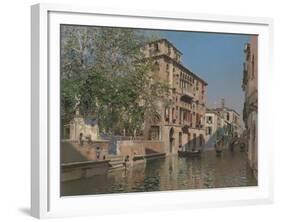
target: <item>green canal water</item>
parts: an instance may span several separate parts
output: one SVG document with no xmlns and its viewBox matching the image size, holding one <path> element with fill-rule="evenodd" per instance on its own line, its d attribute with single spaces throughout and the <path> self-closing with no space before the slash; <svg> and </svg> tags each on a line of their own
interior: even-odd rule
<svg viewBox="0 0 281 222">
<path fill-rule="evenodd" d="M 256 186 L 257 182 L 252 172 L 247 163 L 247 158 L 246 153 L 237 151 L 233 153 L 227 150 L 220 156 L 216 155 L 215 151 L 211 150 L 202 153 L 201 157 L 191 158 L 180 158 L 176 155 L 160 159 L 152 160 L 145 163 L 138 164 L 126 170 L 119 170 L 103 175 L 95 176 L 88 178 L 71 181 L 63 182 L 61 188 L 61 192 L 62 196 L 116 193 L 141 192 L 195 189 L 231 187 L 248 186 Z"/>
</svg>

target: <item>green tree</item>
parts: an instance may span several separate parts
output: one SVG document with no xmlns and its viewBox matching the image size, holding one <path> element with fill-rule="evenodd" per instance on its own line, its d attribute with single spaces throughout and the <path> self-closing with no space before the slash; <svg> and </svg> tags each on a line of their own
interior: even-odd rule
<svg viewBox="0 0 281 222">
<path fill-rule="evenodd" d="M 149 59 L 145 59 L 141 49 L 148 40 L 148 37 L 143 32 L 131 29 L 119 28 L 92 27 L 74 26 L 62 26 L 61 31 L 62 38 L 61 42 L 62 46 L 61 58 L 62 64 L 61 84 L 62 108 L 62 119 L 66 122 L 73 118 L 74 113 L 77 106 L 84 117 L 92 116 L 98 119 L 99 127 L 101 131 L 114 134 L 122 134 L 125 129 L 127 135 L 132 135 L 136 132 L 141 131 L 144 118 L 148 119 L 154 115 L 157 111 L 158 101 L 167 98 L 168 86 L 154 79 L 154 75 L 151 75 L 152 63 Z"/>
</svg>

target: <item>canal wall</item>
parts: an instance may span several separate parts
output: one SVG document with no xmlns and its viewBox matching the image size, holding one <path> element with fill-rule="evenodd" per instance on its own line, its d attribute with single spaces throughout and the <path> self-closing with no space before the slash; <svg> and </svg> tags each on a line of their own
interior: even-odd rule
<svg viewBox="0 0 281 222">
<path fill-rule="evenodd" d="M 84 141 L 81 145 L 78 141 L 68 140 L 64 140 L 62 141 L 61 142 L 61 162 L 64 163 L 76 162 L 89 161 L 102 160 L 107 158 L 108 154 L 109 146 L 109 142 L 106 140 L 95 141 L 89 142 L 91 143 Z"/>
<path fill-rule="evenodd" d="M 164 147 L 164 143 L 161 141 L 140 140 L 125 140 L 123 141 L 117 141 L 117 155 L 128 156 L 130 157 L 140 155 L 145 155 L 161 153 L 165 153 Z"/>
<path fill-rule="evenodd" d="M 109 169 L 109 163 L 108 165 L 109 160 L 106 160 L 102 161 L 87 161 L 79 162 L 65 163 L 61 165 L 61 180 L 62 182 L 84 178 L 88 178 L 97 175 L 102 175 L 107 173 Z"/>
<path fill-rule="evenodd" d="M 108 141 L 95 141 L 89 144 L 90 143 L 85 142 L 81 144 L 76 141 L 63 140 L 61 143 L 61 180 L 66 181 L 74 180 L 91 177 L 97 175 L 104 175 L 112 171 L 119 169 L 125 169 L 127 166 L 145 162 L 148 160 L 165 157 L 164 146 L 163 142 L 159 141 L 130 140 L 117 141 L 117 155 L 112 155 L 108 154 L 109 145 Z M 100 153 L 100 157 L 97 159 L 97 149 Z"/>
</svg>

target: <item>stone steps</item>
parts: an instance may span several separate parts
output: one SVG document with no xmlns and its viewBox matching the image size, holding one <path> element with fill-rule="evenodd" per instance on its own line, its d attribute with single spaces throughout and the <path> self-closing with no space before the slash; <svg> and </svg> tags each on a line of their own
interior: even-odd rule
<svg viewBox="0 0 281 222">
<path fill-rule="evenodd" d="M 108 156 L 109 161 L 110 171 L 116 169 L 120 169 L 124 168 L 124 161 L 123 156 Z"/>
</svg>

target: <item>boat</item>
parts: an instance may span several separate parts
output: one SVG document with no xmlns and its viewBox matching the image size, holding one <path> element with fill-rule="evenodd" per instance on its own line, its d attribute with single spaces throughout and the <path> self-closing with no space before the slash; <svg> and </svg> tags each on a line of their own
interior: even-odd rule
<svg viewBox="0 0 281 222">
<path fill-rule="evenodd" d="M 215 144 L 215 150 L 217 155 L 220 156 L 223 151 L 224 145 L 224 143 L 223 138 L 219 139 Z"/>
<path fill-rule="evenodd" d="M 179 149 L 178 154 L 178 156 L 181 157 L 199 157 L 201 154 L 201 150 L 194 150 L 180 151 Z"/>
<path fill-rule="evenodd" d="M 216 149 L 216 154 L 219 155 L 222 153 L 222 150 L 220 150 Z"/>
</svg>

